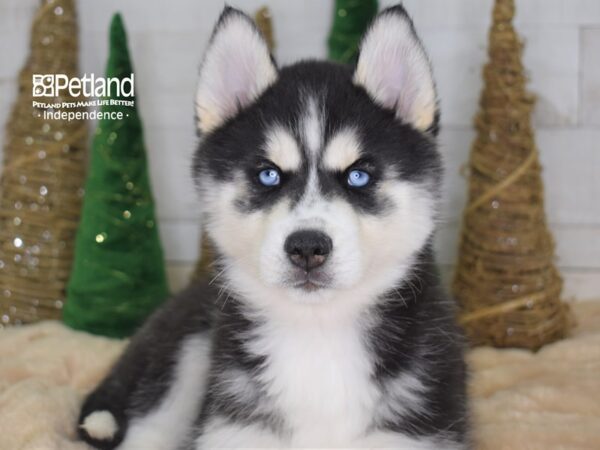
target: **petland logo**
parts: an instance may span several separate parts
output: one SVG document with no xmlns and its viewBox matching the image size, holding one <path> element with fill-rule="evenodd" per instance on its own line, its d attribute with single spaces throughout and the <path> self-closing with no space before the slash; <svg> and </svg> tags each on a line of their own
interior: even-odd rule
<svg viewBox="0 0 600 450">
<path fill-rule="evenodd" d="M 66 90 L 71 97 L 76 97 L 83 96 L 88 98 L 93 97 L 99 98 L 104 97 L 134 97 L 134 75 L 133 73 L 128 77 L 119 78 L 117 77 L 108 78 L 102 77 L 97 77 L 93 74 L 86 74 L 80 78 L 75 77 L 71 78 L 64 74 L 33 74 L 33 97 L 54 97 L 62 95 Z"/>
<path fill-rule="evenodd" d="M 111 106 L 120 107 L 134 107 L 135 87 L 134 73 L 122 78 L 114 77 L 97 77 L 93 74 L 86 74 L 80 78 L 68 76 L 64 74 L 32 74 L 32 95 L 34 99 L 31 105 L 38 111 L 37 116 L 45 119 L 64 120 L 95 120 L 104 119 L 121 120 L 124 115 L 129 116 L 127 112 L 120 108 L 111 111 L 104 108 L 98 111 L 99 107 Z M 71 101 L 63 100 L 58 100 L 57 97 L 71 97 Z M 57 99 L 55 102 L 48 101 L 48 98 Z"/>
</svg>

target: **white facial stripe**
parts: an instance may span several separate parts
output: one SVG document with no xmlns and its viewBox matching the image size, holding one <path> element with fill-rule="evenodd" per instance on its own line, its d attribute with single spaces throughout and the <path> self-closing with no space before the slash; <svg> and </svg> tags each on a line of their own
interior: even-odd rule
<svg viewBox="0 0 600 450">
<path fill-rule="evenodd" d="M 284 127 L 278 126 L 268 132 L 266 142 L 266 146 L 265 150 L 268 158 L 281 169 L 285 171 L 298 171 L 302 162 L 300 150 L 294 137 Z"/>
<path fill-rule="evenodd" d="M 308 175 L 308 179 L 306 185 L 306 189 L 299 204 L 296 208 L 297 210 L 301 208 L 307 207 L 309 208 L 313 206 L 320 196 L 319 182 L 318 177 L 317 170 L 315 167 L 311 167 Z"/>
<path fill-rule="evenodd" d="M 346 129 L 339 132 L 331 139 L 326 148 L 323 158 L 323 166 L 327 169 L 336 171 L 342 171 L 346 169 L 361 157 L 361 149 L 359 140 L 354 129 Z"/>
<path fill-rule="evenodd" d="M 306 112 L 302 122 L 303 131 L 305 143 L 309 154 L 313 156 L 313 162 L 321 147 L 322 143 L 322 135 L 323 129 L 321 121 L 322 121 L 322 116 L 319 111 L 317 103 L 315 99 L 311 97 L 308 99 Z"/>
<path fill-rule="evenodd" d="M 317 160 L 323 141 L 323 126 L 322 122 L 323 118 L 316 100 L 312 97 L 309 97 L 306 102 L 306 110 L 301 122 L 304 141 L 309 161 L 309 170 L 307 183 L 305 192 L 299 206 L 309 206 L 315 203 L 319 196 L 319 182 L 317 172 Z"/>
</svg>

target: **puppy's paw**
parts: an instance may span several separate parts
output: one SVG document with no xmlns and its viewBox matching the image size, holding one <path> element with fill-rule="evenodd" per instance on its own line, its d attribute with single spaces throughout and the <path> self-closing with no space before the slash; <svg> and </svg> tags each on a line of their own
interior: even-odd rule
<svg viewBox="0 0 600 450">
<path fill-rule="evenodd" d="M 95 411 L 85 417 L 83 421 L 79 426 L 82 429 L 94 440 L 107 441 L 113 440 L 119 428 L 116 420 L 112 413 L 106 410 Z"/>
</svg>

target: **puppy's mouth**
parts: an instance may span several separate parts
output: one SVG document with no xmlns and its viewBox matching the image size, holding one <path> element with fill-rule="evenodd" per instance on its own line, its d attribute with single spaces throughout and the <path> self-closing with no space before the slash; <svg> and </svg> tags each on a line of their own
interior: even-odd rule
<svg viewBox="0 0 600 450">
<path fill-rule="evenodd" d="M 313 292 L 330 287 L 331 283 L 331 277 L 322 271 L 314 270 L 310 271 L 298 270 L 290 277 L 289 286 L 304 291 L 308 293 Z"/>
</svg>

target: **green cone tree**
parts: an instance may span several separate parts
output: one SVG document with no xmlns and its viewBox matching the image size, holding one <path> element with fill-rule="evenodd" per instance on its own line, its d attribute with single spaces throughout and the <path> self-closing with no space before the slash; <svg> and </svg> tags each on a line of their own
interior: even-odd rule
<svg viewBox="0 0 600 450">
<path fill-rule="evenodd" d="M 328 51 L 330 59 L 343 63 L 354 63 L 358 55 L 358 48 L 361 39 L 364 33 L 377 13 L 378 7 L 378 0 L 335 0 L 334 20 L 328 40 Z"/>
<path fill-rule="evenodd" d="M 99 123 L 93 141 L 89 174 L 86 183 L 82 218 L 77 234 L 75 260 L 67 291 L 67 301 L 64 311 L 64 322 L 74 328 L 113 337 L 122 337 L 131 334 L 139 325 L 168 295 L 162 248 L 160 244 L 149 177 L 141 122 L 136 107 L 120 105 L 103 105 L 101 112 L 122 112 L 122 120 L 102 119 Z M 126 33 L 120 15 L 115 14 L 110 27 L 110 52 L 106 73 L 107 77 L 129 78 L 133 71 L 127 47 Z M 119 100 L 131 100 L 131 97 L 112 97 Z"/>
</svg>

